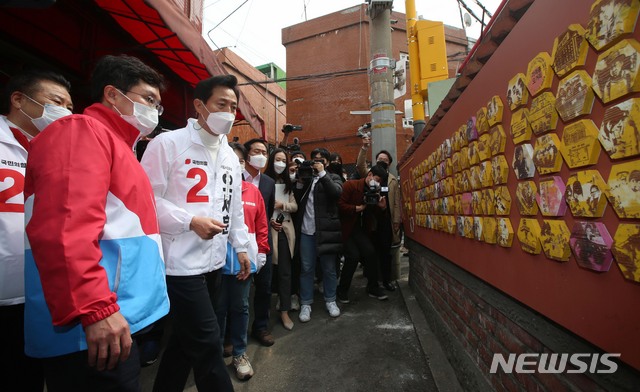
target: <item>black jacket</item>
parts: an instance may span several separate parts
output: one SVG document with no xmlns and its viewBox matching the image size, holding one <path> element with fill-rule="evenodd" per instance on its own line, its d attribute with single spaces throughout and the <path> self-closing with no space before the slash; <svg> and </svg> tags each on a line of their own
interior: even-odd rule
<svg viewBox="0 0 640 392">
<path fill-rule="evenodd" d="M 316 231 L 315 235 L 318 248 L 318 255 L 333 254 L 337 254 L 342 251 L 341 224 L 339 217 L 338 205 L 338 201 L 342 192 L 342 180 L 338 175 L 327 172 L 325 176 L 319 179 L 314 189 L 314 204 Z M 295 218 L 296 233 L 300 233 L 308 199 L 309 190 L 313 181 L 309 180 L 300 190 L 296 185 L 294 188 L 294 195 L 299 208 Z M 297 247 L 299 243 L 299 236 L 297 236 Z"/>
</svg>

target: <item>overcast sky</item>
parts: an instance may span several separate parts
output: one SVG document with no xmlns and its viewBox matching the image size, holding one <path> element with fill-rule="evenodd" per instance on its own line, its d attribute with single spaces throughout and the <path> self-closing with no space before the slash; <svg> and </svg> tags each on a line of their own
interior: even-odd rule
<svg viewBox="0 0 640 392">
<path fill-rule="evenodd" d="M 254 0 L 204 0 L 203 35 L 213 49 L 228 47 L 254 66 L 272 62 L 286 70 L 286 56 L 285 49 L 281 42 L 281 30 L 286 27 L 341 10 L 363 3 L 363 1 L 341 0 L 282 0 L 278 1 Z M 460 13 L 457 0 L 415 0 L 417 14 L 426 19 L 443 22 L 448 25 L 462 27 Z M 503 0 L 462 0 L 480 20 L 483 14 L 478 2 L 482 4 L 492 15 Z M 480 23 L 471 18 L 472 22 L 467 31 L 468 37 L 477 38 L 480 34 Z M 393 11 L 405 13 L 405 1 L 394 0 Z M 490 19 L 486 14 L 485 23 Z M 463 9 L 463 14 L 468 12 Z"/>
</svg>

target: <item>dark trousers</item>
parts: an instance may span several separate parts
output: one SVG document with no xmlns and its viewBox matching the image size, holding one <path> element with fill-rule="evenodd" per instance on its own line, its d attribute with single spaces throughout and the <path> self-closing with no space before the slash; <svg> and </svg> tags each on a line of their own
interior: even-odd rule
<svg viewBox="0 0 640 392">
<path fill-rule="evenodd" d="M 392 260 L 391 252 L 392 240 L 392 236 L 393 236 L 391 223 L 389 219 L 383 219 L 378 222 L 376 231 L 374 233 L 374 237 L 376 246 L 376 250 L 380 259 L 380 273 L 382 281 L 385 283 L 391 282 Z"/>
<path fill-rule="evenodd" d="M 271 304 L 272 266 L 272 255 L 268 254 L 266 259 L 266 263 L 258 273 L 254 274 L 254 299 L 253 303 L 254 307 L 254 320 L 252 326 L 252 332 L 268 330 L 269 318 L 269 312 Z"/>
<path fill-rule="evenodd" d="M 194 377 L 198 391 L 234 391 L 222 354 L 222 343 L 220 337 L 220 330 L 213 307 L 214 295 L 220 284 L 221 275 L 218 270 L 204 275 L 188 276 L 167 276 L 167 286 L 171 307 L 170 313 L 171 331 L 167 345 L 160 362 L 153 388 L 154 392 L 167 391 L 183 391 L 191 369 L 193 369 Z"/>
<path fill-rule="evenodd" d="M 295 292 L 292 291 L 292 257 L 291 255 L 287 236 L 283 230 L 278 233 L 277 247 L 278 245 L 278 254 L 277 265 L 274 265 L 274 270 L 277 271 L 276 276 L 278 292 L 280 299 L 280 311 L 287 311 L 291 310 L 291 294 Z"/>
<path fill-rule="evenodd" d="M 107 392 L 141 392 L 139 353 L 136 342 L 134 338 L 129 357 L 126 361 L 118 363 L 115 369 L 100 371 L 88 365 L 88 351 L 83 351 L 56 357 L 43 359 L 47 392 L 82 392 L 86 391 Z"/>
<path fill-rule="evenodd" d="M 378 270 L 379 258 L 374 245 L 369 237 L 360 226 L 356 226 L 347 240 L 344 244 L 343 251 L 345 259 L 340 278 L 340 282 L 338 288 L 338 293 L 346 294 L 350 288 L 352 279 L 359 262 L 363 263 L 365 275 L 368 281 L 367 288 L 373 288 L 378 286 Z"/>
<path fill-rule="evenodd" d="M 17 391 L 30 391 L 42 392 L 44 388 L 44 375 L 41 360 L 26 356 L 24 352 L 24 304 L 16 304 L 18 305 L 0 306 L 0 347 L 2 347 L 2 355 L 0 355 L 0 379 L 4 386 L 13 385 Z"/>
</svg>

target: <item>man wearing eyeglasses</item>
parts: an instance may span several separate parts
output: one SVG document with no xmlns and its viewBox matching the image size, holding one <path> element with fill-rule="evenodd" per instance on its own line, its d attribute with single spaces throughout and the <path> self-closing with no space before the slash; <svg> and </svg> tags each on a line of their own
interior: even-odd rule
<svg viewBox="0 0 640 392">
<path fill-rule="evenodd" d="M 25 356 L 24 349 L 24 212 L 23 188 L 29 141 L 50 123 L 63 116 L 70 114 L 73 104 L 69 93 L 71 84 L 62 76 L 49 71 L 32 71 L 13 76 L 6 87 L 7 93 L 4 103 L 9 105 L 6 116 L 0 116 L 0 196 L 0 215 L 0 283 L 0 324 L 4 330 L 0 337 L 0 345 L 3 349 L 3 354 L 0 358 L 0 379 L 10 385 L 21 385 L 24 391 L 42 391 L 45 386 L 41 361 Z"/>
<path fill-rule="evenodd" d="M 139 391 L 140 366 L 135 337 L 168 313 L 169 306 L 156 210 L 152 188 L 132 149 L 138 139 L 154 130 L 158 123 L 160 92 L 163 87 L 163 77 L 136 58 L 122 55 L 101 57 L 94 70 L 91 82 L 91 97 L 95 103 L 84 110 L 83 115 L 71 115 L 54 122 L 31 143 L 25 183 L 25 207 L 27 240 L 25 255 L 25 350 L 27 355 L 43 359 L 47 391 Z"/>
</svg>

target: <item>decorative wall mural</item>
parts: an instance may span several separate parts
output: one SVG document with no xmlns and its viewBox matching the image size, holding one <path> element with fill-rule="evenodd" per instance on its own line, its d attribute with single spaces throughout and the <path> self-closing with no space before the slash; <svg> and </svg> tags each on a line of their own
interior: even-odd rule
<svg viewBox="0 0 640 392">
<path fill-rule="evenodd" d="M 608 199 L 619 218 L 640 218 L 640 160 L 636 160 L 619 164 L 613 165 L 608 178 L 608 189 L 606 193 Z"/>
<path fill-rule="evenodd" d="M 500 124 L 490 129 L 489 133 L 490 137 L 490 141 L 489 144 L 491 153 L 493 156 L 504 153 L 506 142 L 506 135 L 504 129 Z"/>
<path fill-rule="evenodd" d="M 490 134 L 486 133 L 478 137 L 477 146 L 477 151 L 480 161 L 485 161 L 491 158 L 492 154 L 491 155 L 490 142 Z"/>
<path fill-rule="evenodd" d="M 522 73 L 517 73 L 508 83 L 506 95 L 507 104 L 512 111 L 527 104 L 529 99 L 529 92 L 526 87 L 526 76 Z"/>
<path fill-rule="evenodd" d="M 483 218 L 481 217 L 477 216 L 473 217 L 473 228 L 474 238 L 479 241 L 483 241 Z"/>
<path fill-rule="evenodd" d="M 566 202 L 564 198 L 566 188 L 562 179 L 560 176 L 553 176 L 553 177 L 540 180 L 539 187 L 539 192 L 536 199 L 541 213 L 545 216 L 564 216 L 567 208 Z"/>
<path fill-rule="evenodd" d="M 476 118 L 477 117 L 473 116 L 467 120 L 467 122 L 465 130 L 467 140 L 470 142 L 478 139 L 478 132 L 476 126 Z"/>
<path fill-rule="evenodd" d="M 639 53 L 640 45 L 636 40 L 629 39 L 620 42 L 598 56 L 598 58 L 593 76 L 593 89 L 603 102 L 607 103 L 613 100 L 624 96 L 632 92 L 640 91 L 640 81 L 638 76 L 640 63 Z"/>
<path fill-rule="evenodd" d="M 611 249 L 620 270 L 625 278 L 632 281 L 640 282 L 640 224 L 621 223 L 618 227 L 614 236 L 614 241 L 612 249 Z M 485 239 L 486 237 L 487 224 L 485 219 Z"/>
<path fill-rule="evenodd" d="M 521 215 L 528 216 L 535 216 L 538 212 L 538 206 L 536 201 L 537 189 L 535 182 L 531 181 L 524 181 L 518 183 L 516 189 L 516 204 Z"/>
<path fill-rule="evenodd" d="M 483 233 L 484 241 L 489 244 L 497 244 L 497 219 L 494 217 L 483 217 Z"/>
<path fill-rule="evenodd" d="M 597 170 L 587 170 L 572 174 L 568 179 L 566 185 L 565 198 L 573 216 L 578 217 L 602 217 L 607 203 L 605 193 L 609 192 L 609 188 Z"/>
<path fill-rule="evenodd" d="M 640 4 L 634 0 L 598 0 L 593 3 L 590 13 L 590 16 L 586 31 L 586 38 L 596 50 L 600 51 L 616 41 L 624 35 L 633 32 L 637 21 Z"/>
<path fill-rule="evenodd" d="M 559 146 L 561 145 L 559 140 L 556 134 L 551 133 L 538 137 L 535 144 L 534 150 L 533 161 L 538 172 L 540 175 L 559 172 L 562 166 L 562 157 Z"/>
<path fill-rule="evenodd" d="M 563 121 L 567 122 L 580 116 L 591 113 L 592 108 L 595 97 L 590 76 L 584 70 L 579 70 L 573 72 L 559 82 L 556 98 L 556 108 Z"/>
<path fill-rule="evenodd" d="M 541 231 L 540 225 L 536 219 L 526 218 L 522 218 L 519 225 L 517 235 L 523 251 L 532 254 L 540 254 L 542 249 L 540 241 Z"/>
<path fill-rule="evenodd" d="M 492 176 L 493 182 L 495 185 L 504 184 L 507 182 L 509 167 L 508 163 L 504 155 L 497 155 L 491 160 Z"/>
<path fill-rule="evenodd" d="M 571 249 L 569 243 L 571 234 L 564 220 L 553 220 L 545 219 L 542 224 L 540 241 L 546 257 L 553 260 L 562 261 L 568 261 L 571 254 Z"/>
<path fill-rule="evenodd" d="M 495 94 L 490 100 L 487 105 L 487 118 L 490 128 L 502 122 L 503 110 L 504 107 L 501 98 Z"/>
<path fill-rule="evenodd" d="M 519 180 L 533 177 L 535 172 L 535 166 L 533 160 L 533 147 L 529 144 L 522 144 L 515 147 L 514 153 L 514 157 L 512 163 L 512 167 L 516 175 Z"/>
<path fill-rule="evenodd" d="M 553 68 L 560 79 L 570 72 L 579 67 L 584 66 L 588 51 L 588 43 L 585 37 L 586 30 L 579 24 L 570 24 L 566 31 L 559 35 L 554 41 L 552 54 L 553 60 Z"/>
<path fill-rule="evenodd" d="M 531 128 L 529 124 L 528 115 L 528 109 L 523 108 L 512 113 L 511 119 L 511 133 L 514 144 L 518 144 L 530 140 L 532 132 Z"/>
<path fill-rule="evenodd" d="M 530 126 L 534 134 L 540 135 L 551 130 L 556 129 L 558 118 L 558 114 L 555 108 L 556 100 L 552 92 L 545 92 L 533 98 L 529 111 L 528 116 Z"/>
<path fill-rule="evenodd" d="M 570 240 L 570 245 L 579 266 L 597 271 L 604 272 L 608 271 L 613 261 L 613 256 L 611 250 L 613 241 L 605 225 L 601 222 L 576 222 L 572 229 Z"/>
<path fill-rule="evenodd" d="M 494 191 L 494 201 L 495 211 L 496 215 L 509 215 L 512 201 L 508 188 L 505 186 L 497 186 Z"/>
<path fill-rule="evenodd" d="M 511 247 L 512 245 L 514 235 L 514 231 L 509 218 L 502 217 L 497 219 L 497 231 L 498 235 L 497 240 L 498 245 L 505 247 Z"/>
<path fill-rule="evenodd" d="M 632 98 L 614 106 L 607 108 L 604 114 L 602 123 L 600 127 L 598 139 L 611 158 L 616 159 L 634 156 L 640 154 L 640 98 Z"/>
<path fill-rule="evenodd" d="M 487 117 L 487 111 L 486 107 L 482 107 L 477 111 L 476 116 L 476 127 L 479 135 L 486 134 L 489 130 L 489 125 Z"/>
<path fill-rule="evenodd" d="M 535 96 L 544 90 L 550 89 L 552 84 L 553 78 L 552 61 L 550 55 L 546 52 L 541 52 L 529 62 L 527 72 L 527 88 L 531 95 L 531 96 Z"/>
<path fill-rule="evenodd" d="M 562 137 L 561 151 L 565 161 L 570 168 L 577 168 L 597 163 L 601 151 L 601 147 L 598 138 L 598 130 L 591 119 L 585 119 L 565 126 Z"/>
</svg>

